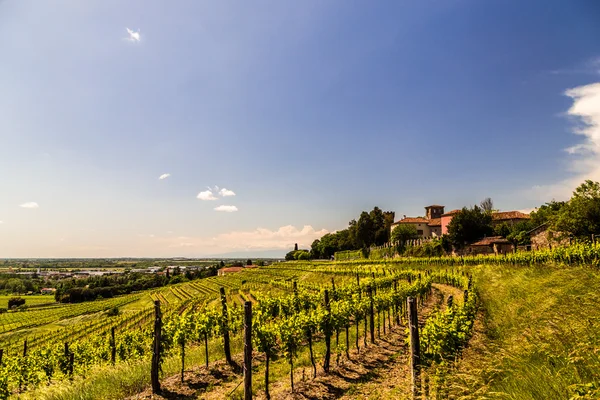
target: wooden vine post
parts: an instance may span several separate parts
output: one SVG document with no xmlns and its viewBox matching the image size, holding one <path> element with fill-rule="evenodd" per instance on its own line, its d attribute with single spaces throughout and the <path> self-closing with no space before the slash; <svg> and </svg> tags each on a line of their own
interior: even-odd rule
<svg viewBox="0 0 600 400">
<path fill-rule="evenodd" d="M 326 317 L 324 329 L 326 350 L 324 358 L 323 368 L 326 373 L 328 373 L 330 368 L 331 344 L 331 331 L 330 310 L 329 291 L 325 289 L 324 294 L 324 299 L 326 311 Z"/>
<path fill-rule="evenodd" d="M 26 357 L 27 355 L 27 339 L 24 340 L 23 351 L 23 357 Z"/>
<path fill-rule="evenodd" d="M 359 344 L 359 318 L 356 318 L 356 328 L 355 345 L 358 353 L 360 351 Z M 358 273 L 356 273 L 357 286 L 358 290 L 358 297 L 360 303 L 361 298 L 360 279 Z"/>
<path fill-rule="evenodd" d="M 407 305 L 409 317 L 410 347 L 411 373 L 411 384 L 412 398 L 416 399 L 420 398 L 421 386 L 420 367 L 421 357 L 420 353 L 419 330 L 418 325 L 417 302 L 414 298 L 410 297 L 407 300 Z"/>
<path fill-rule="evenodd" d="M 229 365 L 233 366 L 234 364 L 231 356 L 230 343 L 229 331 L 228 326 L 228 313 L 226 297 L 225 290 L 222 286 L 220 289 L 220 293 L 222 308 L 222 327 L 224 343 L 224 350 L 226 361 Z"/>
<path fill-rule="evenodd" d="M 375 344 L 375 334 L 374 313 L 374 308 L 373 293 L 371 285 L 367 286 L 367 293 L 369 297 L 369 301 L 370 303 L 369 307 L 370 329 L 370 335 L 371 343 Z"/>
<path fill-rule="evenodd" d="M 161 392 L 159 377 L 161 358 L 161 340 L 162 318 L 160 307 L 160 301 L 156 299 L 154 303 L 155 313 L 154 331 L 153 340 L 153 349 L 151 365 L 151 377 L 152 391 L 155 395 Z"/>
<path fill-rule="evenodd" d="M 115 326 L 111 327 L 111 339 L 110 343 L 111 351 L 111 363 L 114 365 L 116 361 L 116 350 L 115 331 Z"/>
<path fill-rule="evenodd" d="M 252 400 L 252 302 L 246 301 L 244 305 L 244 361 L 243 359 L 244 367 L 244 400 Z"/>
<path fill-rule="evenodd" d="M 2 366 L 2 362 L 4 350 L 2 349 L 0 349 L 0 367 Z"/>
</svg>

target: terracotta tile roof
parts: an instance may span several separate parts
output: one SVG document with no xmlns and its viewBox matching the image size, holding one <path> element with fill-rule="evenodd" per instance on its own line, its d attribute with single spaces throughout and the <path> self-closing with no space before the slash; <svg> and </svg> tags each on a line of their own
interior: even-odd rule
<svg viewBox="0 0 600 400">
<path fill-rule="evenodd" d="M 492 219 L 495 220 L 503 220 L 524 219 L 530 219 L 530 215 L 517 211 L 509 211 L 505 212 L 496 212 L 492 214 Z"/>
<path fill-rule="evenodd" d="M 429 221 L 428 225 L 433 227 L 436 226 L 441 226 L 441 218 L 433 218 Z"/>
<path fill-rule="evenodd" d="M 393 225 L 399 224 L 402 223 L 411 223 L 409 224 L 422 223 L 427 224 L 431 221 L 427 219 L 420 217 L 406 217 L 401 220 L 394 223 Z"/>
<path fill-rule="evenodd" d="M 442 214 L 442 218 L 444 216 L 448 216 L 453 215 L 461 211 L 460 209 L 457 209 L 450 211 L 444 214 Z"/>
<path fill-rule="evenodd" d="M 501 236 L 495 236 L 493 237 L 487 237 L 479 241 L 472 244 L 470 245 L 473 246 L 488 246 L 494 244 L 511 244 L 511 242 Z"/>
</svg>

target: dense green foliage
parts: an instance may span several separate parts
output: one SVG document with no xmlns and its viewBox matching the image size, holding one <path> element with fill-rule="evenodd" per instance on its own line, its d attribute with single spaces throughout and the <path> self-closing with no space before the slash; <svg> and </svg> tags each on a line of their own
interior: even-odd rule
<svg viewBox="0 0 600 400">
<path fill-rule="evenodd" d="M 572 197 L 567 203 L 559 212 L 554 223 L 555 229 L 559 232 L 565 232 L 573 236 L 581 238 L 588 238 L 593 234 L 597 235 L 600 234 L 600 183 L 587 180 L 575 190 Z"/>
<path fill-rule="evenodd" d="M 310 252 L 307 250 L 301 249 L 299 250 L 295 250 L 291 251 L 286 254 L 285 259 L 286 261 L 303 260 L 309 260 L 310 258 Z"/>
<path fill-rule="evenodd" d="M 417 239 L 419 236 L 415 225 L 409 224 L 403 224 L 401 223 L 394 227 L 391 234 L 391 242 L 405 242 L 411 240 Z"/>
<path fill-rule="evenodd" d="M 14 307 L 18 307 L 26 304 L 26 300 L 20 297 L 13 297 L 8 300 L 8 308 L 10 309 Z"/>
<path fill-rule="evenodd" d="M 311 258 L 316 259 L 330 259 L 336 252 L 348 250 L 363 249 L 367 249 L 371 246 L 380 246 L 386 243 L 390 240 L 390 227 L 393 222 L 393 213 L 388 213 L 383 211 L 376 206 L 372 211 L 368 212 L 364 211 L 360 214 L 358 221 L 354 220 L 350 221 L 348 228 L 332 233 L 327 234 L 313 242 L 311 246 Z"/>
<path fill-rule="evenodd" d="M 469 209 L 465 207 L 460 211 L 454 215 L 447 227 L 449 239 L 454 247 L 461 250 L 466 244 L 474 242 L 482 238 L 487 235 L 488 236 L 492 233 L 492 229 L 491 225 L 492 217 L 490 212 L 486 212 L 476 205 Z"/>
</svg>

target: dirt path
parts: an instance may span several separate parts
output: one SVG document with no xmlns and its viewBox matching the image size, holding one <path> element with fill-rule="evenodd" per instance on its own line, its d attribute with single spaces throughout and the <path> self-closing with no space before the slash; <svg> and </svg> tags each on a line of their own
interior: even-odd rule
<svg viewBox="0 0 600 400">
<path fill-rule="evenodd" d="M 291 390 L 289 379 L 283 378 L 270 384 L 271 398 L 275 400 L 302 399 L 406 399 L 410 389 L 409 366 L 406 339 L 406 327 L 402 325 L 393 327 L 386 335 L 377 339 L 375 344 L 369 344 L 366 348 L 362 347 L 362 338 L 360 353 L 353 348 L 350 352 L 350 360 L 343 356 L 338 366 L 335 362 L 335 356 L 332 355 L 333 366 L 330 374 L 324 374 L 320 368 L 316 378 L 310 377 L 310 370 L 296 369 L 294 373 L 296 380 L 294 394 Z M 228 398 L 232 392 L 238 393 L 236 389 L 242 380 L 242 375 L 221 361 L 212 364 L 209 372 L 202 366 L 185 373 L 185 382 L 181 384 L 179 375 L 164 379 L 161 384 L 165 390 L 162 396 L 153 395 L 148 390 L 129 399 L 221 399 Z M 421 327 L 430 313 L 438 307 L 445 307 L 445 301 L 450 294 L 456 299 L 462 299 L 462 291 L 446 285 L 434 284 L 432 294 L 420 312 L 419 320 Z M 265 394 L 262 390 L 255 393 L 255 399 L 265 399 Z M 262 374 L 257 374 L 255 379 L 262 380 Z M 262 356 L 255 354 L 259 362 Z M 240 398 L 235 394 L 230 398 Z M 237 362 L 242 363 L 238 356 Z"/>
</svg>

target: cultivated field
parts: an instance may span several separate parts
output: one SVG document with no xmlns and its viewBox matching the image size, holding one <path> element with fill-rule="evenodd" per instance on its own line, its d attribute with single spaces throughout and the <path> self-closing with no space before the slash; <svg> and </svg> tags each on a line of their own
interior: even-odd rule
<svg viewBox="0 0 600 400">
<path fill-rule="evenodd" d="M 242 348 L 242 306 L 247 300 L 255 304 L 254 389 L 256 398 L 264 398 L 269 387 L 271 398 L 292 398 L 291 392 L 313 398 L 409 398 L 410 386 L 406 337 L 406 297 L 419 298 L 422 361 L 422 392 L 432 398 L 506 398 L 523 399 L 596 398 L 599 386 L 600 310 L 600 277 L 594 248 L 583 253 L 576 249 L 569 252 L 498 257 L 419 259 L 323 263 L 293 262 L 244 271 L 223 277 L 213 277 L 111 299 L 79 304 L 49 306 L 0 316 L 3 333 L 0 348 L 4 350 L 0 393 L 45 399 L 150 397 L 150 364 L 154 315 L 153 301 L 159 300 L 163 317 L 163 386 L 167 398 L 223 398 L 230 393 L 235 397 L 241 393 L 241 372 L 224 361 L 223 334 L 226 330 L 231 337 L 232 364 L 240 364 Z M 224 288 L 229 311 L 224 321 L 218 289 Z M 110 317 L 105 311 L 118 306 L 121 314 Z M 325 338 L 332 337 L 328 352 Z M 328 289 L 329 307 L 323 296 Z M 267 358 L 270 362 L 268 375 L 265 370 Z M 109 333 L 115 328 L 114 342 Z"/>
</svg>

